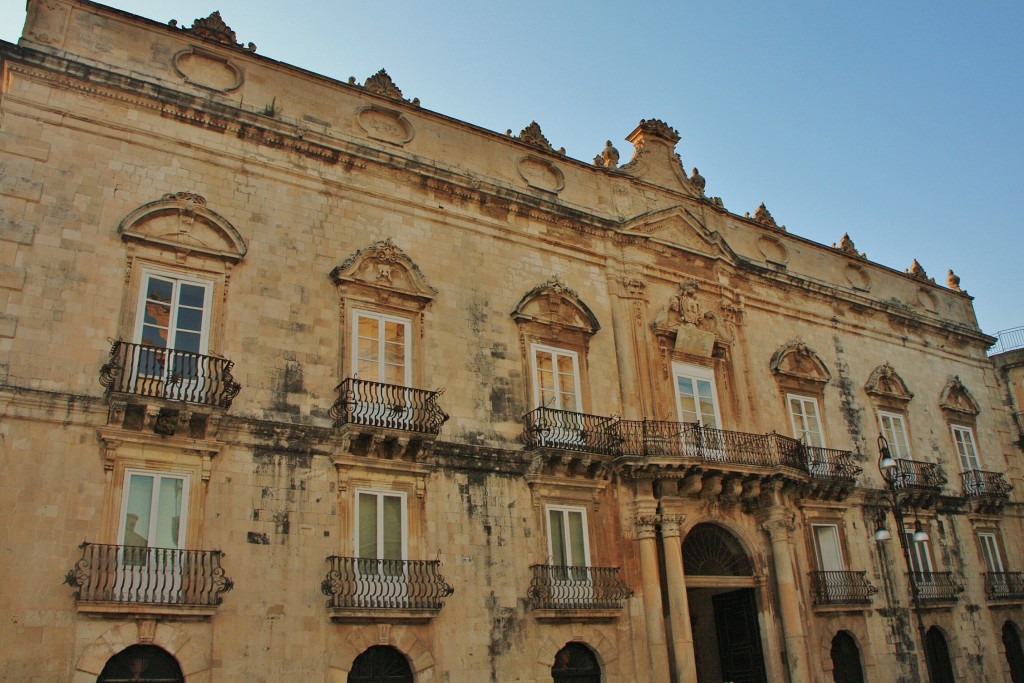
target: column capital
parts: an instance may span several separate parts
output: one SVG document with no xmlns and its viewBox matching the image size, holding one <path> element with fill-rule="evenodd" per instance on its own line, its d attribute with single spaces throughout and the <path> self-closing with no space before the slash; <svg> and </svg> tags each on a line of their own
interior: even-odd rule
<svg viewBox="0 0 1024 683">
<path fill-rule="evenodd" d="M 661 535 L 666 538 L 680 536 L 680 528 L 685 520 L 685 515 L 679 514 L 680 515 L 663 514 L 661 517 Z"/>
<path fill-rule="evenodd" d="M 796 527 L 796 516 L 793 511 L 779 507 L 771 507 L 760 519 L 761 527 L 771 536 L 772 540 L 788 540 Z"/>
<path fill-rule="evenodd" d="M 660 521 L 660 517 L 655 514 L 637 514 L 634 518 L 634 524 L 638 539 L 654 538 L 656 534 L 656 528 Z"/>
</svg>

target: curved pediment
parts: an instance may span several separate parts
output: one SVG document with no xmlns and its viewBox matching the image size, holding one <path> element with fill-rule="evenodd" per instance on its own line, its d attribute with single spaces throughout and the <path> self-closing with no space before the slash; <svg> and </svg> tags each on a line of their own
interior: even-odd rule
<svg viewBox="0 0 1024 683">
<path fill-rule="evenodd" d="M 904 402 L 908 402 L 915 396 L 908 388 L 904 381 L 890 364 L 886 363 L 877 367 L 870 375 L 865 387 L 867 393 L 877 397 Z"/>
<path fill-rule="evenodd" d="M 728 261 L 735 264 L 738 260 L 736 254 L 718 232 L 708 229 L 694 214 L 684 207 L 675 206 L 633 218 L 624 223 L 622 229 L 625 233 L 644 236 L 652 240 L 688 251 Z"/>
<path fill-rule="evenodd" d="M 126 216 L 118 226 L 118 231 L 124 240 L 133 240 L 186 253 L 198 253 L 235 262 L 243 258 L 248 248 L 239 233 L 226 219 L 209 209 L 205 198 L 195 194 L 182 192 L 164 195 L 161 199 L 143 205 Z"/>
<path fill-rule="evenodd" d="M 356 251 L 341 264 L 331 271 L 330 276 L 337 285 L 353 284 L 388 290 L 423 301 L 431 301 L 437 293 L 411 258 L 388 238 Z"/>
<path fill-rule="evenodd" d="M 980 413 L 980 406 L 961 381 L 956 375 L 944 388 L 940 396 L 940 407 L 944 410 L 963 416 L 975 416 Z"/>
<path fill-rule="evenodd" d="M 567 287 L 556 274 L 547 281 L 530 290 L 518 303 L 511 314 L 517 323 L 528 322 L 579 332 L 591 336 L 600 329 L 600 325 L 592 311 L 579 297 L 577 293 Z"/>
<path fill-rule="evenodd" d="M 822 384 L 830 381 L 831 375 L 827 367 L 815 351 L 799 340 L 794 340 L 782 346 L 774 353 L 770 363 L 771 371 L 778 376 L 785 377 Z"/>
</svg>

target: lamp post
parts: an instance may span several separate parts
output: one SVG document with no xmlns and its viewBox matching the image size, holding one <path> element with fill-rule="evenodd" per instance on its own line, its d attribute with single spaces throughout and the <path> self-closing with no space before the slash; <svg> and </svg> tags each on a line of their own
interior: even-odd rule
<svg viewBox="0 0 1024 683">
<path fill-rule="evenodd" d="M 921 650 L 924 657 L 929 682 L 935 680 L 926 646 L 926 632 L 921 610 L 920 591 L 910 552 L 910 547 L 907 540 L 904 519 L 904 512 L 900 499 L 899 492 L 905 483 L 907 475 L 891 455 L 887 440 L 880 434 L 878 438 L 879 461 L 878 466 L 881 475 L 887 487 L 897 528 L 900 543 L 907 568 L 914 611 L 919 633 Z M 874 537 L 876 541 L 883 542 L 891 539 L 891 535 L 885 527 L 880 514 L 878 527 Z M 920 522 L 916 520 L 913 543 L 928 541 L 928 536 L 921 526 Z"/>
</svg>

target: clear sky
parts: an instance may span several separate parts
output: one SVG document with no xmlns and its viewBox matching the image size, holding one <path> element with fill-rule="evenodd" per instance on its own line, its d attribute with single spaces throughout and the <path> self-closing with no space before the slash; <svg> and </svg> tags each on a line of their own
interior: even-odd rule
<svg viewBox="0 0 1024 683">
<path fill-rule="evenodd" d="M 706 191 L 735 213 L 753 212 L 761 201 L 789 231 L 824 244 L 837 243 L 845 231 L 871 260 L 902 271 L 915 259 L 942 285 L 951 267 L 973 297 L 981 329 L 989 333 L 1024 325 L 1024 284 L 1020 266 L 1024 244 L 1024 1 L 791 2 L 688 0 L 625 3 L 606 0 L 474 0 L 366 2 L 315 0 L 290 4 L 265 0 L 110 0 L 113 6 L 162 22 L 176 18 L 183 27 L 217 9 L 242 43 L 255 42 L 259 54 L 342 80 L 354 75 L 359 82 L 384 67 L 408 98 L 419 97 L 423 107 L 496 131 L 519 131 L 535 119 L 554 148 L 565 147 L 568 156 L 590 162 L 610 138 L 627 162 L 632 148 L 624 139 L 642 118 L 659 118 L 681 132 L 678 150 L 687 169 L 697 166 L 707 181 Z M 26 14 L 21 0 L 1 0 L 0 39 L 15 41 Z"/>
</svg>

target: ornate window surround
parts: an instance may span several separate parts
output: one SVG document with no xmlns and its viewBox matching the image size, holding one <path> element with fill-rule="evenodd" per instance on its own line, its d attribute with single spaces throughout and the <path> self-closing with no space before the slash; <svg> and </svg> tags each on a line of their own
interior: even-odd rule
<svg viewBox="0 0 1024 683">
<path fill-rule="evenodd" d="M 795 339 L 781 346 L 772 356 L 769 367 L 777 382 L 783 413 L 786 417 L 786 424 L 792 427 L 793 418 L 790 402 L 791 396 L 803 399 L 813 399 L 816 403 L 818 424 L 824 445 L 829 443 L 827 425 L 824 415 L 825 399 L 825 388 L 831 379 L 831 374 L 821 357 L 810 347 L 800 339 Z"/>
</svg>

